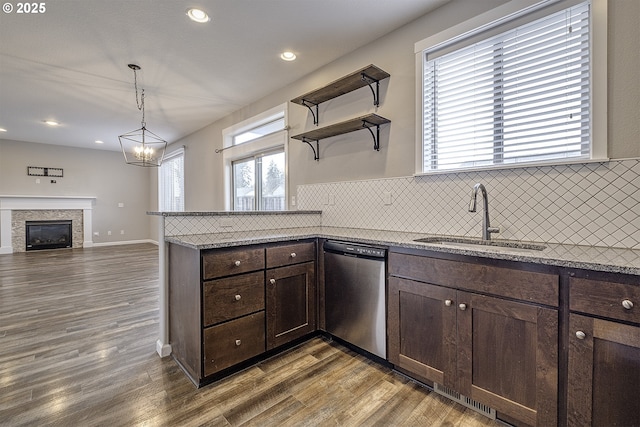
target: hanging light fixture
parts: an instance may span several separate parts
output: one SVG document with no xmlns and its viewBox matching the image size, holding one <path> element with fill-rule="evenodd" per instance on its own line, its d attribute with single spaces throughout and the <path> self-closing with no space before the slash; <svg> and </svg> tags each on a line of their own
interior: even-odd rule
<svg viewBox="0 0 640 427">
<path fill-rule="evenodd" d="M 134 71 L 134 84 L 136 95 L 136 101 L 138 110 L 142 111 L 142 115 L 141 128 L 124 134 L 118 137 L 127 164 L 145 167 L 157 167 L 161 165 L 165 152 L 167 146 L 167 142 L 146 128 L 144 103 L 145 97 L 143 88 L 140 97 L 138 96 L 137 77 L 136 72 L 142 68 L 135 64 L 128 64 L 128 67 Z"/>
</svg>

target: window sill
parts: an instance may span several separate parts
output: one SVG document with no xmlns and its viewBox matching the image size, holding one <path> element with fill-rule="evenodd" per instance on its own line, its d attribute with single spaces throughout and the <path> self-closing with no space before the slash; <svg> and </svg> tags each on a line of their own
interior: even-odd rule
<svg viewBox="0 0 640 427">
<path fill-rule="evenodd" d="M 495 165 L 483 167 L 468 168 L 437 170 L 425 172 L 417 172 L 412 176 L 416 177 L 449 174 L 455 174 L 476 172 L 498 170 L 519 169 L 571 165 L 597 163 L 605 163 L 609 161 L 609 158 L 599 158 L 597 159 L 578 159 L 570 161 L 541 162 L 539 163 L 525 163 L 502 165 Z"/>
</svg>

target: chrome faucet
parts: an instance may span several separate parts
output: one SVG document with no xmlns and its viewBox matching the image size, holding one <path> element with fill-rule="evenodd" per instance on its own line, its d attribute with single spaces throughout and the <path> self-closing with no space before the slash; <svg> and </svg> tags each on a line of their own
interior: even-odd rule
<svg viewBox="0 0 640 427">
<path fill-rule="evenodd" d="M 490 225 L 488 203 L 488 199 L 487 192 L 483 184 L 477 183 L 473 188 L 472 192 L 471 199 L 469 206 L 469 212 L 476 212 L 476 202 L 478 190 L 480 190 L 482 194 L 483 200 L 483 210 L 482 233 L 482 240 L 491 240 L 491 233 L 499 233 L 500 231 L 499 227 L 491 227 Z"/>
</svg>

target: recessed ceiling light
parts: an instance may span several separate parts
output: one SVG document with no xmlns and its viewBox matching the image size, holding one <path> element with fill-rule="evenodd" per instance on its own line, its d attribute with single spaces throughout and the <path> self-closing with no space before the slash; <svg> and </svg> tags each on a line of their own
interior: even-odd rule
<svg viewBox="0 0 640 427">
<path fill-rule="evenodd" d="M 98 144 L 103 144 L 104 142 L 100 140 L 95 140 L 95 143 Z"/>
<path fill-rule="evenodd" d="M 190 8 L 192 9 L 188 9 L 186 13 L 189 18 L 194 21 L 200 23 L 205 23 L 211 20 L 207 13 L 200 9 L 194 8 Z"/>
<path fill-rule="evenodd" d="M 286 61 L 292 61 L 296 59 L 296 55 L 293 52 L 289 51 L 285 51 L 280 55 L 281 59 L 285 60 Z"/>
<path fill-rule="evenodd" d="M 58 126 L 59 124 L 58 122 L 51 120 L 45 120 L 44 123 L 50 126 Z"/>
</svg>

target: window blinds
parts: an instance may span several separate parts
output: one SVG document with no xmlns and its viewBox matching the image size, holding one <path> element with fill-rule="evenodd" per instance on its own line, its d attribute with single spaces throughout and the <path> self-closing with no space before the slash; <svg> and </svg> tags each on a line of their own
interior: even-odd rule
<svg viewBox="0 0 640 427">
<path fill-rule="evenodd" d="M 589 4 L 584 3 L 516 28 L 431 60 L 425 60 L 423 105 L 424 119 L 423 171 L 467 168 L 506 164 L 551 161 L 561 159 L 590 158 L 590 73 Z"/>
<path fill-rule="evenodd" d="M 170 155 L 164 159 L 159 171 L 159 211 L 184 211 L 184 152 L 180 149 L 177 154 Z"/>
</svg>

